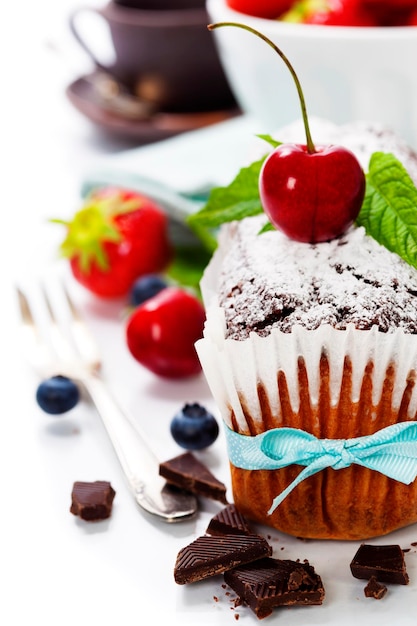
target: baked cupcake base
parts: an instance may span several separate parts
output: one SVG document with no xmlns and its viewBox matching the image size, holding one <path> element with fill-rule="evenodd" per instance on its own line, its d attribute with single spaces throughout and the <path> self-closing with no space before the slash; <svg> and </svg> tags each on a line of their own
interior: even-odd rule
<svg viewBox="0 0 417 626">
<path fill-rule="evenodd" d="M 271 494 L 279 493 L 295 478 L 299 471 L 295 466 L 271 472 L 266 470 L 242 470 L 231 466 L 231 472 L 235 504 L 244 515 L 253 520 L 297 537 L 317 539 L 362 540 L 387 534 L 417 521 L 417 489 L 415 485 L 407 486 L 362 467 L 354 466 L 341 470 L 326 469 L 318 474 L 307 479 L 295 488 L 269 517 L 264 514 L 271 503 Z"/>
<path fill-rule="evenodd" d="M 280 494 L 304 468 L 294 465 L 277 470 L 244 470 L 231 465 L 232 486 L 235 504 L 244 515 L 256 521 L 276 528 L 289 534 L 305 538 L 360 540 L 383 535 L 417 521 L 417 482 L 407 486 L 378 472 L 356 465 L 338 470 L 327 468 L 303 481 L 289 494 L 272 514 L 267 513 L 275 496 Z M 348 359 L 345 364 L 340 397 L 337 407 L 331 406 L 329 390 L 329 365 L 326 357 L 322 356 L 320 364 L 321 374 L 321 387 L 318 405 L 312 408 L 309 398 L 305 367 L 299 363 L 299 385 L 305 390 L 297 412 L 293 411 L 289 400 L 285 378 L 282 374 L 277 376 L 281 402 L 281 414 L 277 420 L 266 400 L 265 390 L 259 385 L 259 398 L 263 409 L 264 423 L 254 423 L 247 414 L 250 435 L 255 435 L 278 426 L 288 426 L 302 429 L 322 439 L 349 438 L 370 435 L 380 429 L 409 419 L 408 411 L 410 399 L 415 382 L 415 373 L 410 373 L 398 411 L 391 408 L 394 373 L 394 367 L 388 367 L 381 396 L 384 400 L 377 406 L 372 405 L 372 364 L 367 366 L 358 403 L 351 401 L 351 388 L 352 366 Z M 238 424 L 231 415 L 232 427 L 238 432 Z"/>
<path fill-rule="evenodd" d="M 287 496 L 272 514 L 267 514 L 274 498 L 287 488 L 302 470 L 301 466 L 295 465 L 275 470 L 249 470 L 236 467 L 230 463 L 234 503 L 244 515 L 253 520 L 292 535 L 305 538 L 359 540 L 383 535 L 417 521 L 417 481 L 407 486 L 376 471 L 355 465 L 342 469 L 327 468 L 301 482 Z M 303 430 L 321 439 L 347 439 L 371 435 L 383 428 L 401 422 L 410 420 L 409 409 L 415 382 L 415 371 L 410 371 L 398 408 L 392 408 L 392 397 L 395 384 L 395 365 L 388 365 L 378 405 L 373 405 L 373 363 L 367 362 L 358 401 L 352 402 L 352 365 L 349 359 L 345 359 L 339 401 L 332 406 L 329 381 L 330 366 L 326 356 L 322 355 L 320 362 L 320 389 L 317 406 L 311 404 L 306 366 L 300 358 L 298 369 L 300 400 L 298 409 L 294 411 L 289 395 L 285 374 L 277 371 L 277 386 L 281 408 L 277 414 L 268 400 L 268 394 L 263 384 L 258 384 L 258 396 L 262 419 L 253 419 L 244 399 L 244 393 L 239 394 L 246 427 L 242 429 L 242 422 L 229 406 L 229 413 L 224 415 L 231 429 L 242 434 L 253 436 L 272 429 L 286 426 Z"/>
<path fill-rule="evenodd" d="M 204 337 L 196 346 L 205 375 L 226 426 L 239 434 L 253 436 L 277 428 L 288 427 L 302 430 L 320 439 L 349 439 L 371 435 L 391 425 L 417 420 L 417 337 L 398 329 L 390 333 L 379 332 L 375 327 L 369 330 L 358 330 L 351 324 L 343 331 L 325 325 L 311 331 L 297 326 L 288 334 L 275 329 L 267 336 L 261 337 L 254 332 L 245 340 L 226 338 L 226 325 L 223 309 L 217 305 L 206 282 L 205 292 L 211 303 L 207 307 L 207 319 Z M 267 514 L 274 499 L 293 481 L 304 467 L 297 465 L 272 470 L 239 468 L 231 464 L 231 472 L 234 501 L 241 512 L 249 518 L 295 536 L 322 539 L 360 540 L 386 534 L 397 529 L 417 522 L 417 482 L 407 485 L 375 471 L 356 465 L 341 469 L 327 468 L 301 482 L 279 505 L 272 514 Z M 217 271 L 218 257 L 210 269 Z"/>
</svg>

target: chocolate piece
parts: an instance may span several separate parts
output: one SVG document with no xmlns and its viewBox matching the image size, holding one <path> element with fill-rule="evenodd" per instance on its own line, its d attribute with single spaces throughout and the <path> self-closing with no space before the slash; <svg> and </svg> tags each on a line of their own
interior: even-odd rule
<svg viewBox="0 0 417 626">
<path fill-rule="evenodd" d="M 191 452 L 187 452 L 160 464 L 159 469 L 160 475 L 165 478 L 167 482 L 192 493 L 216 500 L 228 505 L 226 497 L 226 486 L 213 475 L 204 464 L 199 461 Z"/>
<path fill-rule="evenodd" d="M 203 535 L 182 549 L 178 554 L 174 569 L 174 580 L 179 584 L 191 583 L 212 576 L 219 574 L 239 565 L 253 561 L 272 554 L 272 548 L 264 538 L 258 535 L 225 535 L 221 536 Z"/>
<path fill-rule="evenodd" d="M 84 482 L 74 482 L 72 493 L 72 503 L 70 508 L 70 512 L 86 521 L 95 521 L 108 518 L 111 514 L 113 500 L 115 496 L 115 492 L 110 483 L 106 481 Z"/>
<path fill-rule="evenodd" d="M 387 587 L 382 583 L 377 580 L 375 576 L 372 576 L 368 582 L 368 583 L 364 589 L 364 593 L 366 597 L 371 597 L 376 599 L 380 599 L 385 596 L 387 591 Z"/>
<path fill-rule="evenodd" d="M 223 509 L 211 519 L 207 528 L 206 532 L 211 535 L 237 534 L 244 535 L 253 534 L 245 518 L 235 506 L 234 504 L 230 504 Z"/>
<path fill-rule="evenodd" d="M 364 579 L 370 579 L 372 575 L 380 582 L 384 582 L 398 584 L 408 584 L 409 578 L 406 569 L 404 558 L 404 553 L 399 545 L 395 545 L 375 546 L 367 544 L 361 544 L 350 565 L 352 574 L 355 578 Z"/>
<path fill-rule="evenodd" d="M 224 580 L 238 595 L 242 602 L 248 605 L 257 616 L 261 619 L 271 614 L 274 607 L 285 606 L 318 605 L 322 604 L 325 593 L 321 579 L 316 573 L 313 567 L 307 563 L 269 558 L 265 558 L 252 563 L 234 568 L 224 574 Z"/>
</svg>

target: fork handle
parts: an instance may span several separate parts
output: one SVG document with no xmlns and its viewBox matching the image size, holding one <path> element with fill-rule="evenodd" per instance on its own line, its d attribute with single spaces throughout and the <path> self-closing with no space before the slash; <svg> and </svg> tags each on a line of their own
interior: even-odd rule
<svg viewBox="0 0 417 626">
<path fill-rule="evenodd" d="M 120 407 L 101 378 L 97 375 L 92 374 L 83 379 L 83 383 L 92 401 L 101 417 L 119 460 L 137 504 L 146 511 L 167 522 L 177 522 L 193 518 L 198 509 L 198 503 L 196 498 L 193 494 L 173 488 L 159 475 L 159 463 L 135 422 Z"/>
<path fill-rule="evenodd" d="M 138 426 L 128 414 L 124 412 L 102 379 L 95 375 L 91 375 L 83 380 L 84 385 L 95 407 L 101 418 L 132 490 L 136 494 L 144 488 L 146 479 L 159 474 L 159 462 L 140 430 Z"/>
</svg>

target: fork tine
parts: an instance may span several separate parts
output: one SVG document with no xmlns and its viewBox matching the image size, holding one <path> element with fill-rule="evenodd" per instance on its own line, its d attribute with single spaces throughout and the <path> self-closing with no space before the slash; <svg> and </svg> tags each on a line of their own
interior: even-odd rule
<svg viewBox="0 0 417 626">
<path fill-rule="evenodd" d="M 78 376 L 79 368 L 95 373 L 99 372 L 101 365 L 100 353 L 94 338 L 84 322 L 73 301 L 64 282 L 54 280 L 54 284 L 41 283 L 33 295 L 38 297 L 30 298 L 21 287 L 16 286 L 18 301 L 22 323 L 21 327 L 22 343 L 24 351 L 28 359 L 42 375 L 51 375 L 58 370 L 66 371 Z"/>
<path fill-rule="evenodd" d="M 16 291 L 18 299 L 18 305 L 21 317 L 22 325 L 21 329 L 22 337 L 22 347 L 26 353 L 29 361 L 38 369 L 45 368 L 51 360 L 51 355 L 47 345 L 43 340 L 41 334 L 39 327 L 35 321 L 35 317 L 30 306 L 27 298 L 23 291 L 17 286 Z"/>
<path fill-rule="evenodd" d="M 72 299 L 65 284 L 61 284 L 62 288 L 68 307 L 70 314 L 70 319 L 69 321 L 71 333 L 75 344 L 82 358 L 88 362 L 91 369 L 98 371 L 101 365 L 101 359 L 99 350 L 94 338 L 81 316 Z"/>
<path fill-rule="evenodd" d="M 49 296 L 44 284 L 41 285 L 41 290 L 44 300 L 49 318 L 48 330 L 51 343 L 58 358 L 61 362 L 68 362 L 74 359 L 74 350 L 62 329 L 62 324 L 60 324 L 56 315 Z"/>
<path fill-rule="evenodd" d="M 29 329 L 31 334 L 37 330 L 34 324 L 34 319 L 27 298 L 19 287 L 16 287 L 16 290 L 18 298 L 19 308 L 24 326 L 24 328 Z"/>
</svg>

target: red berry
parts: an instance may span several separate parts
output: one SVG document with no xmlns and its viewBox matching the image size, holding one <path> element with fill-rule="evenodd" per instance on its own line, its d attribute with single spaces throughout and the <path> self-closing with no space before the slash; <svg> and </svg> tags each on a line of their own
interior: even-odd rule
<svg viewBox="0 0 417 626">
<path fill-rule="evenodd" d="M 408 19 L 407 25 L 412 26 L 417 26 L 417 8 L 416 10 L 412 12 Z"/>
<path fill-rule="evenodd" d="M 417 8 L 417 0 L 362 0 L 362 4 L 366 7 L 370 7 L 372 8 L 377 7 L 394 10 L 409 9 Z"/>
<path fill-rule="evenodd" d="M 67 235 L 61 246 L 61 253 L 69 259 L 72 272 L 77 281 L 94 294 L 103 297 L 112 298 L 126 295 L 137 278 L 146 274 L 157 273 L 164 270 L 172 258 L 172 247 L 168 237 L 166 215 L 159 206 L 149 199 L 137 193 L 121 189 L 105 188 L 94 193 L 87 199 L 84 205 L 69 222 L 56 221 L 64 224 L 67 228 Z"/>
<path fill-rule="evenodd" d="M 320 25 L 360 27 L 369 26 L 377 26 L 377 20 L 371 12 L 367 12 L 364 8 L 361 0 L 329 0 L 324 3 L 324 8 L 317 10 L 313 8 L 303 21 L 306 23 Z M 310 4 L 314 7 L 314 1 Z"/>
<path fill-rule="evenodd" d="M 258 17 L 274 19 L 278 18 L 282 14 L 289 9 L 293 2 L 293 0 L 227 0 L 227 5 L 234 10 L 239 12 Z"/>
<path fill-rule="evenodd" d="M 363 5 L 363 0 L 296 0 L 289 11 L 280 18 L 284 21 L 299 23 L 303 23 L 319 25 L 340 26 L 353 26 L 357 27 L 370 26 L 377 26 L 378 22 L 376 17 L 372 11 L 368 11 Z"/>
<path fill-rule="evenodd" d="M 312 243 L 326 241 L 343 233 L 353 222 L 360 211 L 365 189 L 365 179 L 363 171 L 354 155 L 348 150 L 339 146 L 316 147 L 316 152 L 308 153 L 306 146 L 291 144 L 282 144 L 271 153 L 264 162 L 260 175 L 259 182 L 260 197 L 263 208 L 273 225 L 295 240 Z"/>
<path fill-rule="evenodd" d="M 400 26 L 413 25 L 411 14 L 417 10 L 417 0 L 362 0 L 365 9 L 370 13 L 372 13 L 380 26 Z"/>
<path fill-rule="evenodd" d="M 178 287 L 167 287 L 135 309 L 128 320 L 126 328 L 126 338 L 128 347 L 133 357 L 144 366 L 159 376 L 170 378 L 180 378 L 195 375 L 201 371 L 201 366 L 194 345 L 196 341 L 202 337 L 205 320 L 205 311 L 203 305 L 194 295 Z"/>
</svg>

